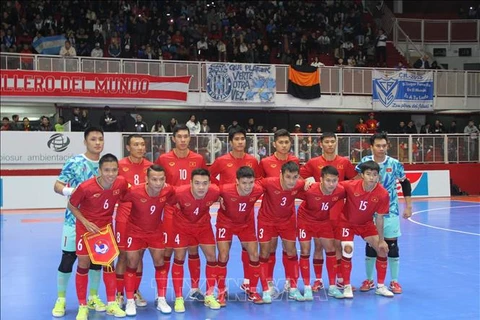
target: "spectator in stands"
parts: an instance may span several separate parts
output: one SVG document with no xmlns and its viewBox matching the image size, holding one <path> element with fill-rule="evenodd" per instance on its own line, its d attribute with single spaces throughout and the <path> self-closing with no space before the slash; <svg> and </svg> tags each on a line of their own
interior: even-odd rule
<svg viewBox="0 0 480 320">
<path fill-rule="evenodd" d="M 480 130 L 474 125 L 474 121 L 470 120 L 467 125 L 464 129 L 464 133 L 469 135 L 467 136 L 469 137 L 465 137 L 466 146 L 465 147 L 467 151 L 468 149 L 468 156 L 470 160 L 472 160 L 476 159 L 477 152 L 476 151 L 476 147 L 478 143 L 478 137 L 480 133 Z"/>
<path fill-rule="evenodd" d="M 438 119 L 436 120 L 435 121 L 433 129 L 433 133 L 440 134 L 444 133 L 444 130 L 443 125 Z"/>
<path fill-rule="evenodd" d="M 254 119 L 253 118 L 249 118 L 247 123 L 246 128 L 247 133 L 254 133 L 256 132 L 255 123 Z"/>
<path fill-rule="evenodd" d="M 165 131 L 165 129 L 163 125 L 161 120 L 159 119 L 158 118 L 153 126 L 152 125 L 151 132 L 154 133 L 164 133 Z"/>
<path fill-rule="evenodd" d="M 406 68 L 401 61 L 399 61 L 395 68 L 397 71 L 403 70 L 407 69 Z"/>
<path fill-rule="evenodd" d="M 108 48 L 108 55 L 113 58 L 118 58 L 120 57 L 122 52 L 120 47 L 116 38 L 112 38 L 111 41 L 111 42 Z"/>
<path fill-rule="evenodd" d="M 323 31 L 322 35 L 317 39 L 318 44 L 320 53 L 324 54 L 327 53 L 327 55 L 330 51 L 331 40 L 329 36 L 327 35 L 327 31 Z"/>
<path fill-rule="evenodd" d="M 2 126 L 1 131 L 7 131 L 12 130 L 12 128 L 10 124 L 10 119 L 7 117 L 3 117 L 2 120 Z"/>
<path fill-rule="evenodd" d="M 304 65 L 303 64 L 303 59 L 302 54 L 299 54 L 295 63 L 295 65 L 300 66 Z"/>
<path fill-rule="evenodd" d="M 70 41 L 67 40 L 60 50 L 60 56 L 65 57 L 75 57 L 77 54 L 75 48 L 71 45 Z"/>
<path fill-rule="evenodd" d="M 220 39 L 217 43 L 218 59 L 219 62 L 226 62 L 227 60 L 227 51 L 225 43 L 221 40 Z"/>
<path fill-rule="evenodd" d="M 54 131 L 59 132 L 64 132 L 65 130 L 64 126 L 65 122 L 65 120 L 63 116 L 58 116 L 58 118 L 57 122 L 54 127 Z"/>
<path fill-rule="evenodd" d="M 430 65 L 428 61 L 428 57 L 427 55 L 423 55 L 414 63 L 413 67 L 417 69 L 430 69 Z"/>
<path fill-rule="evenodd" d="M 40 124 L 38 130 L 41 131 L 54 131 L 52 125 L 50 124 L 50 120 L 48 117 L 44 116 L 43 115 L 40 119 Z"/>
<path fill-rule="evenodd" d="M 422 127 L 420 131 L 421 134 L 431 134 L 432 132 L 431 125 L 428 123 L 427 123 L 423 126 Z"/>
<path fill-rule="evenodd" d="M 347 60 L 347 66 L 350 67 L 355 67 L 357 64 L 354 56 L 352 54 Z"/>
<path fill-rule="evenodd" d="M 226 128 L 224 124 L 220 124 L 219 129 L 219 133 L 227 133 L 227 132 Z"/>
<path fill-rule="evenodd" d="M 321 67 L 325 66 L 326 65 L 321 62 L 320 63 L 318 56 L 315 56 L 313 60 L 310 65 L 318 68 Z"/>
<path fill-rule="evenodd" d="M 124 45 L 124 50 L 122 51 L 121 56 L 123 58 L 133 58 L 133 51 L 132 53 L 130 45 L 126 45 L 125 47 Z"/>
<path fill-rule="evenodd" d="M 205 156 L 207 162 L 210 162 L 210 155 L 213 150 L 214 156 L 215 158 L 219 157 L 223 148 L 223 144 L 221 140 L 216 136 L 213 136 L 213 138 L 209 140 L 206 146 L 207 153 L 206 151 Z"/>
<path fill-rule="evenodd" d="M 115 116 L 111 113 L 111 110 L 109 106 L 105 106 L 103 115 L 100 120 L 100 125 L 106 133 L 107 132 L 116 132 L 118 128 L 117 120 Z"/>
<path fill-rule="evenodd" d="M 143 121 L 143 119 L 142 115 L 138 114 L 136 114 L 135 131 L 138 132 L 148 132 L 148 127 L 147 123 Z"/>
<path fill-rule="evenodd" d="M 200 132 L 201 133 L 208 133 L 210 132 L 210 128 L 208 124 L 208 120 L 207 119 L 203 119 L 201 123 Z"/>
<path fill-rule="evenodd" d="M 22 126 L 21 131 L 34 131 L 34 130 L 31 125 L 30 122 L 30 121 L 28 117 L 25 117 L 23 118 L 23 122 Z"/>
<path fill-rule="evenodd" d="M 136 122 L 130 111 L 126 110 L 124 114 L 121 119 L 120 124 L 120 128 L 122 132 L 135 132 L 136 130 L 135 126 Z"/>
<path fill-rule="evenodd" d="M 396 133 L 398 133 L 402 134 L 406 133 L 406 126 L 404 121 L 400 121 L 399 125 L 396 131 Z"/>
<path fill-rule="evenodd" d="M 95 42 L 95 46 L 92 50 L 91 53 L 91 57 L 93 57 L 98 58 L 103 57 L 104 53 L 103 49 L 100 47 L 100 43 L 98 41 L 96 44 Z"/>
<path fill-rule="evenodd" d="M 379 29 L 378 32 L 376 39 L 375 48 L 376 60 L 377 66 L 382 66 L 387 67 L 387 53 L 386 49 L 387 43 L 387 37 L 383 29 Z"/>
<path fill-rule="evenodd" d="M 11 129 L 17 131 L 17 130 L 21 130 L 21 125 L 19 121 L 19 115 L 15 114 L 11 116 L 13 117 L 12 118 Z"/>
<path fill-rule="evenodd" d="M 191 115 L 190 119 L 186 122 L 186 125 L 189 129 L 191 134 L 196 134 L 200 133 L 200 124 L 198 120 L 196 120 L 196 116 L 195 115 Z"/>
<path fill-rule="evenodd" d="M 82 132 L 83 131 L 91 126 L 91 124 L 90 120 L 88 116 L 88 109 L 83 108 L 81 111 L 82 117 L 83 128 Z"/>
<path fill-rule="evenodd" d="M 268 45 L 265 44 L 259 54 L 260 63 L 265 64 L 269 64 L 270 62 L 270 55 L 271 53 Z"/>
<path fill-rule="evenodd" d="M 405 133 L 410 134 L 418 134 L 417 129 L 413 121 L 411 119 L 407 124 L 405 131 Z"/>
<path fill-rule="evenodd" d="M 293 133 L 297 134 L 301 133 L 301 125 L 299 124 L 295 124 L 294 128 Z"/>
<path fill-rule="evenodd" d="M 205 33 L 204 36 L 199 40 L 198 40 L 196 45 L 197 51 L 197 60 L 202 61 L 203 61 L 207 58 L 206 57 L 208 50 L 208 38 Z"/>
<path fill-rule="evenodd" d="M 12 31 L 12 29 L 7 29 L 7 30 L 6 34 L 2 37 L 1 50 L 2 51 L 8 51 L 11 49 L 13 49 L 15 52 L 17 48 L 16 45 L 16 38 Z"/>
<path fill-rule="evenodd" d="M 170 123 L 167 125 L 166 132 L 173 132 L 174 127 L 179 123 L 177 122 L 176 118 L 171 118 Z"/>
<path fill-rule="evenodd" d="M 442 69 L 436 60 L 434 61 L 433 61 L 430 67 L 432 69 Z"/>
<path fill-rule="evenodd" d="M 455 120 L 452 120 L 451 123 L 450 127 L 448 131 L 448 133 L 458 133 L 457 124 Z"/>
<path fill-rule="evenodd" d="M 231 132 L 229 131 L 233 131 L 235 130 L 239 127 L 238 122 L 237 120 L 233 120 L 231 125 L 228 127 L 226 131 L 229 133 Z"/>
</svg>

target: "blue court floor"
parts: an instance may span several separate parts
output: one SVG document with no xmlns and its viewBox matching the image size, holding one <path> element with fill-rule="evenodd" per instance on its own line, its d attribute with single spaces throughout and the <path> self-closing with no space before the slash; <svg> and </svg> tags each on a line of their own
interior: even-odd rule
<svg viewBox="0 0 480 320">
<path fill-rule="evenodd" d="M 355 292 L 354 300 L 337 300 L 327 297 L 325 292 L 316 293 L 314 302 L 288 302 L 285 295 L 270 305 L 254 305 L 246 301 L 238 286 L 243 276 L 240 257 L 240 244 L 234 239 L 228 270 L 230 300 L 226 308 L 215 311 L 208 309 L 198 302 L 187 301 L 185 314 L 163 315 L 155 309 L 153 303 L 155 288 L 151 259 L 146 252 L 143 282 L 140 287 L 149 304 L 146 308 L 138 308 L 137 317 L 128 319 L 246 319 L 250 318 L 277 319 L 318 319 L 322 318 L 337 319 L 480 319 L 480 202 L 468 197 L 464 200 L 414 200 L 414 215 L 411 219 L 402 221 L 403 234 L 399 243 L 401 258 L 400 281 L 405 292 L 392 298 L 376 296 L 373 291 L 366 293 Z M 15 212 L 1 213 L 1 320 L 52 319 L 51 310 L 56 298 L 56 272 L 60 257 L 60 242 L 63 214 L 59 212 Z M 364 242 L 356 238 L 356 249 L 353 261 L 352 283 L 358 287 L 364 279 Z M 67 314 L 63 319 L 76 319 L 77 303 L 74 285 L 74 274 L 72 274 L 67 293 Z M 283 273 L 279 249 L 275 276 L 280 279 Z M 90 312 L 90 319 L 114 319 L 106 314 Z M 100 286 L 101 298 L 105 298 L 103 281 Z M 174 296 L 170 288 L 167 299 L 171 302 Z M 324 270 L 324 282 L 328 280 Z M 279 280 L 279 285 L 283 288 L 283 281 Z M 202 270 L 206 265 L 202 259 Z M 187 278 L 189 272 L 185 264 Z M 302 280 L 298 285 L 303 288 Z"/>
</svg>

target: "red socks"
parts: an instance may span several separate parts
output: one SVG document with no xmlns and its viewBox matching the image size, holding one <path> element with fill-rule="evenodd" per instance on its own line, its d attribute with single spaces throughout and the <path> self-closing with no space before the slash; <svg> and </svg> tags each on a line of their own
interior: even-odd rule
<svg viewBox="0 0 480 320">
<path fill-rule="evenodd" d="M 129 268 L 127 265 L 125 273 L 125 287 L 126 295 L 127 299 L 134 299 L 134 294 L 137 281 L 136 273 L 136 269 L 134 268 Z"/>
<path fill-rule="evenodd" d="M 250 285 L 249 283 L 250 289 L 249 287 L 251 293 L 257 292 L 257 285 L 260 277 L 260 262 L 258 261 L 249 261 L 249 277 Z"/>
<path fill-rule="evenodd" d="M 310 285 L 310 259 L 309 261 L 310 256 L 308 255 L 301 255 L 299 265 L 304 285 Z"/>
<path fill-rule="evenodd" d="M 248 253 L 245 248 L 242 248 L 241 258 L 243 266 L 244 275 L 244 279 L 248 279 L 249 277 L 249 257 Z"/>
<path fill-rule="evenodd" d="M 103 269 L 103 279 L 106 289 L 107 302 L 111 302 L 115 301 L 116 281 L 116 275 L 114 269 L 108 266 L 104 266 Z"/>
<path fill-rule="evenodd" d="M 88 273 L 89 269 L 87 268 L 83 268 L 77 267 L 76 278 L 75 277 L 76 287 L 77 297 L 80 305 L 82 305 L 86 306 L 87 304 L 87 297 L 88 277 Z"/>
<path fill-rule="evenodd" d="M 329 282 L 329 285 L 334 285 L 335 283 L 335 279 L 337 275 L 336 272 L 336 263 L 337 263 L 336 259 L 336 255 L 335 251 L 331 251 L 333 252 L 326 252 L 326 264 Z"/>
<path fill-rule="evenodd" d="M 297 283 L 299 275 L 299 271 L 298 256 L 296 255 L 294 256 L 286 256 L 288 257 L 286 263 L 287 263 L 287 267 L 288 275 L 287 277 L 290 281 L 290 287 L 293 289 L 297 288 Z"/>
<path fill-rule="evenodd" d="M 259 259 L 260 269 L 260 276 L 262 288 L 263 291 L 267 291 L 268 289 L 268 281 L 272 281 L 270 277 L 269 279 L 269 272 L 270 266 L 269 259 L 260 257 Z"/>
<path fill-rule="evenodd" d="M 350 282 L 351 271 L 352 265 L 351 258 L 342 257 L 341 263 L 341 267 L 344 283 L 344 285 L 348 285 L 352 284 Z"/>
<path fill-rule="evenodd" d="M 217 273 L 217 262 L 215 261 L 213 262 L 207 262 L 206 269 L 206 295 L 212 295 L 215 288 L 215 283 L 218 276 Z M 226 273 L 226 269 L 225 267 L 225 271 Z"/>
<path fill-rule="evenodd" d="M 376 262 L 377 278 L 377 284 L 384 284 L 385 279 L 386 275 L 387 263 L 387 257 L 381 257 L 377 256 Z"/>
<path fill-rule="evenodd" d="M 116 279 L 117 293 L 119 293 L 123 296 L 125 288 L 124 275 L 122 274 L 116 274 Z"/>
<path fill-rule="evenodd" d="M 191 288 L 199 288 L 200 272 L 200 266 L 201 268 L 200 262 L 200 258 L 198 254 L 194 255 L 189 254 L 188 257 L 188 266 L 190 274 L 191 280 Z"/>
<path fill-rule="evenodd" d="M 225 291 L 226 289 L 226 280 L 227 270 L 226 265 L 227 267 L 227 262 L 220 262 L 220 260 L 217 264 L 217 275 L 218 291 L 221 293 Z"/>
<path fill-rule="evenodd" d="M 182 297 L 183 297 L 182 291 L 183 287 L 184 274 L 184 270 L 183 266 L 184 262 L 179 260 L 175 259 L 174 260 L 172 267 L 172 280 L 174 288 L 175 295 L 177 298 Z"/>
<path fill-rule="evenodd" d="M 271 252 L 269 257 L 268 260 L 268 271 L 266 275 L 270 282 L 273 278 L 275 265 L 276 263 L 276 254 L 275 252 Z"/>
<path fill-rule="evenodd" d="M 155 278 L 157 286 L 157 291 L 158 297 L 165 297 L 166 295 L 168 273 L 164 265 L 161 266 L 155 266 Z"/>
</svg>

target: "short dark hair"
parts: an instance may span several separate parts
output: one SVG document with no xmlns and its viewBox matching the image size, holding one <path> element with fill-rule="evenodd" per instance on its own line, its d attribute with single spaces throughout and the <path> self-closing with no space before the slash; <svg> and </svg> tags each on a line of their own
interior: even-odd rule
<svg viewBox="0 0 480 320">
<path fill-rule="evenodd" d="M 389 141 L 386 133 L 374 133 L 370 138 L 370 145 L 373 146 L 376 139 L 377 140 L 383 140 L 383 139 L 387 141 L 387 142 Z"/>
<path fill-rule="evenodd" d="M 244 135 L 245 139 L 246 137 L 246 130 L 242 127 L 237 127 L 229 130 L 228 137 L 228 142 L 233 141 L 234 136 L 239 133 Z"/>
<path fill-rule="evenodd" d="M 251 167 L 247 166 L 243 166 L 239 168 L 236 173 L 236 177 L 237 179 L 246 178 L 255 178 L 255 173 L 253 169 Z"/>
<path fill-rule="evenodd" d="M 366 171 L 368 170 L 380 172 L 380 167 L 375 161 L 371 160 L 360 164 L 360 171 L 362 174 Z"/>
<path fill-rule="evenodd" d="M 84 139 L 86 140 L 88 136 L 91 132 L 100 132 L 102 135 L 103 137 L 104 133 L 104 132 L 102 128 L 93 126 L 92 127 L 88 127 L 84 132 Z"/>
<path fill-rule="evenodd" d="M 331 132 L 326 132 L 322 133 L 322 134 L 320 138 L 321 143 L 326 138 L 334 138 L 336 140 L 337 138 L 335 133 Z"/>
<path fill-rule="evenodd" d="M 12 114 L 12 119 L 19 118 L 19 115 L 18 114 L 14 114 L 13 116 Z"/>
<path fill-rule="evenodd" d="M 172 131 L 173 136 L 175 136 L 176 135 L 178 131 L 187 130 L 189 135 L 190 135 L 190 129 L 184 124 L 179 124 L 175 125 Z"/>
<path fill-rule="evenodd" d="M 339 176 L 339 172 L 338 171 L 334 166 L 328 165 L 321 169 L 321 177 L 323 177 L 328 174 L 330 175 Z"/>
<path fill-rule="evenodd" d="M 165 169 L 161 166 L 157 164 L 154 164 L 150 166 L 147 170 L 147 176 L 149 176 L 150 172 L 154 171 L 157 172 L 165 172 Z"/>
<path fill-rule="evenodd" d="M 102 167 L 104 163 L 110 162 L 114 162 L 118 164 L 118 160 L 116 156 L 110 153 L 109 153 L 102 156 L 99 161 L 99 167 Z"/>
<path fill-rule="evenodd" d="M 127 142 L 126 140 L 127 145 L 130 145 L 131 140 L 134 138 L 140 138 L 144 139 L 144 137 L 142 135 L 138 134 L 132 134 L 127 137 Z"/>
<path fill-rule="evenodd" d="M 274 140 L 275 142 L 278 138 L 282 137 L 286 137 L 290 138 L 291 136 L 288 130 L 284 129 L 281 129 L 277 130 L 274 134 Z"/>
<path fill-rule="evenodd" d="M 3 117 L 2 120 L 10 121 L 9 120 L 9 118 L 7 117 Z"/>
<path fill-rule="evenodd" d="M 194 176 L 198 175 L 201 176 L 208 176 L 209 180 L 210 178 L 210 173 L 207 169 L 201 168 L 196 168 L 198 169 L 194 169 L 191 174 L 191 180 L 193 180 Z"/>
<path fill-rule="evenodd" d="M 65 120 L 66 119 L 62 116 L 58 116 L 59 119 Z"/>
<path fill-rule="evenodd" d="M 297 163 L 293 161 L 289 161 L 282 165 L 281 169 L 281 173 L 283 174 L 287 171 L 292 172 L 299 172 L 299 167 Z"/>
</svg>

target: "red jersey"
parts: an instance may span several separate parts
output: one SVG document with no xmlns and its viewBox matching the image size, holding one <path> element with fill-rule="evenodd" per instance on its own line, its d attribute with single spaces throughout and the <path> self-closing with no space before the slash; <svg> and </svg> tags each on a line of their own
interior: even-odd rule
<svg viewBox="0 0 480 320">
<path fill-rule="evenodd" d="M 260 180 L 259 183 L 262 187 L 264 191 L 264 196 L 262 200 L 262 204 L 257 218 L 262 221 L 265 225 L 276 225 L 274 224 L 285 222 L 292 218 L 295 213 L 295 198 L 299 198 L 304 197 L 298 193 L 303 193 L 305 184 L 304 180 L 299 179 L 293 189 L 289 190 L 284 190 L 281 185 L 280 181 L 280 177 L 272 177 Z"/>
<path fill-rule="evenodd" d="M 235 158 L 229 153 L 216 159 L 210 168 L 212 182 L 218 185 L 221 185 L 229 183 L 236 183 L 236 173 L 239 168 L 243 166 L 249 166 L 254 170 L 256 179 L 260 179 L 261 175 L 259 167 L 258 162 L 255 157 L 245 153 L 242 158 Z M 220 179 L 218 181 L 217 176 L 220 175 Z"/>
<path fill-rule="evenodd" d="M 192 224 L 198 225 L 205 224 L 210 224 L 210 206 L 218 200 L 220 192 L 218 186 L 211 184 L 207 193 L 203 199 L 195 199 L 192 193 L 190 185 L 186 185 L 175 188 L 176 197 L 174 202 L 180 207 L 180 210 L 176 212 L 178 216 L 175 216 L 174 222 L 180 224 L 180 226 L 187 228 L 192 228 Z"/>
<path fill-rule="evenodd" d="M 207 167 L 203 156 L 199 154 L 192 151 L 189 151 L 186 157 L 180 158 L 173 151 L 163 154 L 159 156 L 155 163 L 161 165 L 165 169 L 166 173 L 166 182 L 171 185 L 175 187 L 183 185 L 190 185 L 191 175 L 192 171 L 198 168 L 202 168 L 207 169 Z"/>
<path fill-rule="evenodd" d="M 274 153 L 271 156 L 264 158 L 261 160 L 259 165 L 261 177 L 277 177 L 280 175 L 281 171 L 281 167 L 286 163 L 292 161 L 300 165 L 299 163 L 299 159 L 295 156 L 289 154 L 286 160 L 281 160 L 276 157 Z"/>
<path fill-rule="evenodd" d="M 336 155 L 334 159 L 331 161 L 326 160 L 323 156 L 316 157 L 309 160 L 304 166 L 300 168 L 300 176 L 305 179 L 309 177 L 313 177 L 317 183 L 320 181 L 321 173 L 321 169 L 328 165 L 333 166 L 338 170 L 339 174 L 339 181 L 342 181 L 346 179 L 353 179 L 357 174 L 353 165 L 348 158 L 343 157 Z"/>
<path fill-rule="evenodd" d="M 246 196 L 240 196 L 238 193 L 236 184 L 232 183 L 223 185 L 220 188 L 220 196 L 222 197 L 225 208 L 224 210 L 221 206 L 218 211 L 217 222 L 231 227 L 248 224 L 249 221 L 254 218 L 254 208 L 256 201 L 260 198 L 263 193 L 263 189 L 260 185 L 256 184 L 250 194 Z"/>
<path fill-rule="evenodd" d="M 312 184 L 308 191 L 304 192 L 302 197 L 304 200 L 298 208 L 297 216 L 298 218 L 308 222 L 318 222 L 328 220 L 330 219 L 330 209 L 339 201 L 343 201 L 345 198 L 345 190 L 343 186 L 339 185 L 337 187 L 330 195 L 324 195 L 320 188 L 320 183 L 317 182 Z"/>
<path fill-rule="evenodd" d="M 366 123 L 358 123 L 355 127 L 356 132 L 359 133 L 367 133 L 367 130 L 368 128 Z"/>
<path fill-rule="evenodd" d="M 140 163 L 133 163 L 128 156 L 118 161 L 119 167 L 119 175 L 125 178 L 129 186 L 134 186 L 142 184 L 146 182 L 146 178 L 147 170 L 153 163 L 148 160 L 144 158 Z M 120 201 L 116 213 L 116 218 L 115 218 L 117 222 L 127 222 L 130 213 L 131 207 L 131 203 L 125 204 Z"/>
<path fill-rule="evenodd" d="M 145 183 L 141 185 L 132 187 L 126 193 L 122 200 L 124 203 L 128 203 L 131 207 L 131 211 L 128 222 L 129 224 L 129 228 L 132 227 L 140 231 L 151 233 L 157 231 L 158 226 L 162 220 L 162 214 L 165 204 L 169 201 L 173 201 L 175 193 L 172 186 L 165 184 L 164 188 L 160 191 L 159 195 L 153 197 L 148 194 L 146 189 L 147 187 Z"/>
<path fill-rule="evenodd" d="M 365 123 L 367 127 L 367 133 L 371 133 L 372 134 L 377 132 L 378 126 L 378 121 L 375 119 L 367 119 Z"/>
<path fill-rule="evenodd" d="M 110 189 L 104 189 L 98 182 L 96 177 L 90 178 L 78 186 L 73 193 L 69 201 L 74 207 L 79 208 L 84 217 L 89 221 L 99 225 L 103 225 L 112 221 L 115 205 L 124 195 L 128 189 L 128 185 L 124 178 L 119 176 L 112 185 Z M 78 219 L 77 224 L 81 222 Z"/>
<path fill-rule="evenodd" d="M 354 180 L 342 183 L 345 189 L 346 195 L 346 201 L 344 209 L 344 216 L 341 218 L 344 219 L 352 225 L 363 225 L 369 222 L 371 222 L 375 213 L 380 214 L 389 214 L 389 195 L 385 188 L 379 183 L 375 187 L 373 190 L 368 192 L 363 189 L 363 180 Z"/>
</svg>

